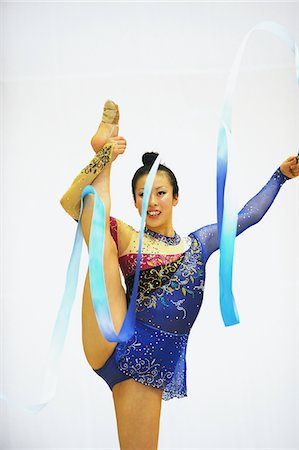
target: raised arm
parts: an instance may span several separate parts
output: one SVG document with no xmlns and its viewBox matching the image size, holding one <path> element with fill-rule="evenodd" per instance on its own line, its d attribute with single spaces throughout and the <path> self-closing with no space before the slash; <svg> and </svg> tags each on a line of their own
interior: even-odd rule
<svg viewBox="0 0 299 450">
<path fill-rule="evenodd" d="M 290 157 L 278 168 L 264 187 L 251 199 L 243 207 L 238 214 L 237 230 L 236 234 L 237 236 L 250 227 L 259 222 L 269 209 L 283 184 L 290 178 L 294 178 L 299 175 L 299 166 L 296 157 Z M 214 223 L 201 228 L 192 233 L 200 242 L 202 246 L 204 259 L 207 261 L 211 254 L 219 248 L 219 241 L 218 236 L 217 223 Z"/>
</svg>

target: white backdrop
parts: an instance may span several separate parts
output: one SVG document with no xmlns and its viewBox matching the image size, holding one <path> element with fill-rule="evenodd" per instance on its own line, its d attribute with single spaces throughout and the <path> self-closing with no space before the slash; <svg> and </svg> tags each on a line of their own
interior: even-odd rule
<svg viewBox="0 0 299 450">
<path fill-rule="evenodd" d="M 64 286 L 66 272 L 77 224 L 61 208 L 59 200 L 77 174 L 94 155 L 89 142 L 98 125 L 104 101 L 109 97 L 119 104 L 121 113 L 120 134 L 127 138 L 127 153 L 116 161 L 112 177 L 112 214 L 138 228 L 139 217 L 134 207 L 130 189 L 131 176 L 141 164 L 142 152 L 154 150 L 161 153 L 163 161 L 176 173 L 180 188 L 180 202 L 175 211 L 174 224 L 178 233 L 185 234 L 216 220 L 215 191 L 217 116 L 220 112 L 228 73 L 243 36 L 260 20 L 274 20 L 287 27 L 299 43 L 299 3 L 83 3 L 2 2 L 2 64 L 1 179 L 1 287 L 2 330 L 1 390 L 33 401 L 39 372 L 45 358 Z M 204 302 L 198 318 L 191 331 L 187 353 L 187 375 L 188 397 L 163 402 L 159 443 L 161 449 L 299 449 L 298 328 L 299 179 L 286 182 L 264 219 L 236 240 L 234 290 L 241 321 L 238 326 L 225 328 L 220 315 L 218 292 L 218 252 L 209 260 Z M 299 97 L 295 79 L 293 54 L 275 36 L 257 31 L 251 38 L 244 57 L 234 102 L 233 121 L 237 200 L 240 207 L 261 189 L 281 162 L 298 150 Z M 112 396 L 107 384 L 88 367 L 81 344 L 81 297 L 87 265 L 87 252 L 84 247 L 77 297 L 66 341 L 56 397 L 40 414 L 33 416 L 1 402 L 1 449 L 118 449 L 117 431 Z"/>
</svg>

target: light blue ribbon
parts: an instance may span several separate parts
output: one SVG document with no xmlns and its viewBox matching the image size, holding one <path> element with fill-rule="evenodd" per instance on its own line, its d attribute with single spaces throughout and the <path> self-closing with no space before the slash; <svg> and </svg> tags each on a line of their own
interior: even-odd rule
<svg viewBox="0 0 299 450">
<path fill-rule="evenodd" d="M 220 295 L 220 306 L 222 316 L 225 326 L 235 325 L 240 322 L 232 290 L 232 280 L 233 266 L 234 248 L 238 217 L 236 208 L 232 207 L 230 197 L 226 203 L 224 198 L 227 172 L 227 165 L 229 142 L 232 132 L 232 101 L 242 56 L 249 37 L 254 31 L 259 30 L 271 32 L 283 41 L 291 50 L 295 54 L 295 59 L 297 83 L 299 86 L 299 54 L 297 45 L 288 30 L 284 27 L 274 22 L 265 21 L 259 23 L 250 30 L 244 38 L 239 48 L 232 67 L 226 88 L 221 118 L 221 124 L 218 132 L 217 155 L 217 211 L 218 235 L 220 238 L 220 260 L 219 273 Z"/>
<path fill-rule="evenodd" d="M 105 224 L 106 220 L 104 206 L 99 196 L 92 186 L 86 186 L 82 193 L 82 198 L 91 193 L 95 194 L 95 202 L 90 235 L 89 250 L 89 259 L 90 281 L 91 295 L 98 324 L 104 337 L 111 342 L 127 342 L 134 333 L 136 316 L 136 302 L 138 290 L 138 283 L 139 279 L 143 237 L 149 198 L 160 160 L 161 158 L 157 157 L 146 179 L 142 204 L 142 209 L 136 270 L 134 280 L 132 295 L 126 315 L 119 334 L 116 333 L 112 322 L 105 284 L 103 264 L 105 233 Z M 81 210 L 82 212 L 82 201 L 81 203 Z M 81 211 L 79 220 L 81 219 Z"/>
</svg>

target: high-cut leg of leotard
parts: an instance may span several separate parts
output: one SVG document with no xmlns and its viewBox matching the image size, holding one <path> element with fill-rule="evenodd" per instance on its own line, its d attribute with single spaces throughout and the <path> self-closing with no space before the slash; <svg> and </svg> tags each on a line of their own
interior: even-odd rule
<svg viewBox="0 0 299 450">
<path fill-rule="evenodd" d="M 127 343 L 117 343 L 115 350 L 102 368 L 93 370 L 107 382 L 111 390 L 116 383 L 132 378 L 136 381 L 163 390 L 162 399 L 167 400 L 175 397 L 180 398 L 187 396 L 186 375 L 186 350 L 190 331 L 196 319 L 202 304 L 205 279 L 205 266 L 211 254 L 219 248 L 217 225 L 216 223 L 201 228 L 191 233 L 177 245 L 170 245 L 145 234 L 142 258 L 136 309 L 136 324 L 134 334 Z M 278 169 L 259 193 L 248 202 L 238 214 L 237 236 L 261 219 L 270 207 L 282 185 L 288 179 Z M 134 230 L 131 242 L 124 255 L 118 258 L 125 281 L 127 290 L 127 302 L 130 302 L 136 266 L 138 241 L 138 232 Z M 117 243 L 117 219 L 110 218 L 111 234 Z"/>
</svg>

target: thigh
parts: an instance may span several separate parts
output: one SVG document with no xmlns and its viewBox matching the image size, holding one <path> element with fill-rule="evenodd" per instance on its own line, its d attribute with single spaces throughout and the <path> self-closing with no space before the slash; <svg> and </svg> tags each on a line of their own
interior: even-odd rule
<svg viewBox="0 0 299 450">
<path fill-rule="evenodd" d="M 112 390 L 117 422 L 118 434 L 121 450 L 156 450 L 158 447 L 158 443 L 162 395 L 163 390 L 144 385 L 132 379 L 123 381 L 114 385 Z"/>
<path fill-rule="evenodd" d="M 113 352 L 117 344 L 117 343 L 107 341 L 103 335 L 98 325 L 92 301 L 90 290 L 89 275 L 89 270 L 86 276 L 84 287 L 82 310 L 82 336 L 84 352 L 88 362 L 92 368 L 97 369 L 102 367 Z M 118 333 L 125 317 L 127 309 L 124 295 L 120 295 L 115 291 L 111 296 L 107 288 L 110 309 L 115 330 Z"/>
</svg>

